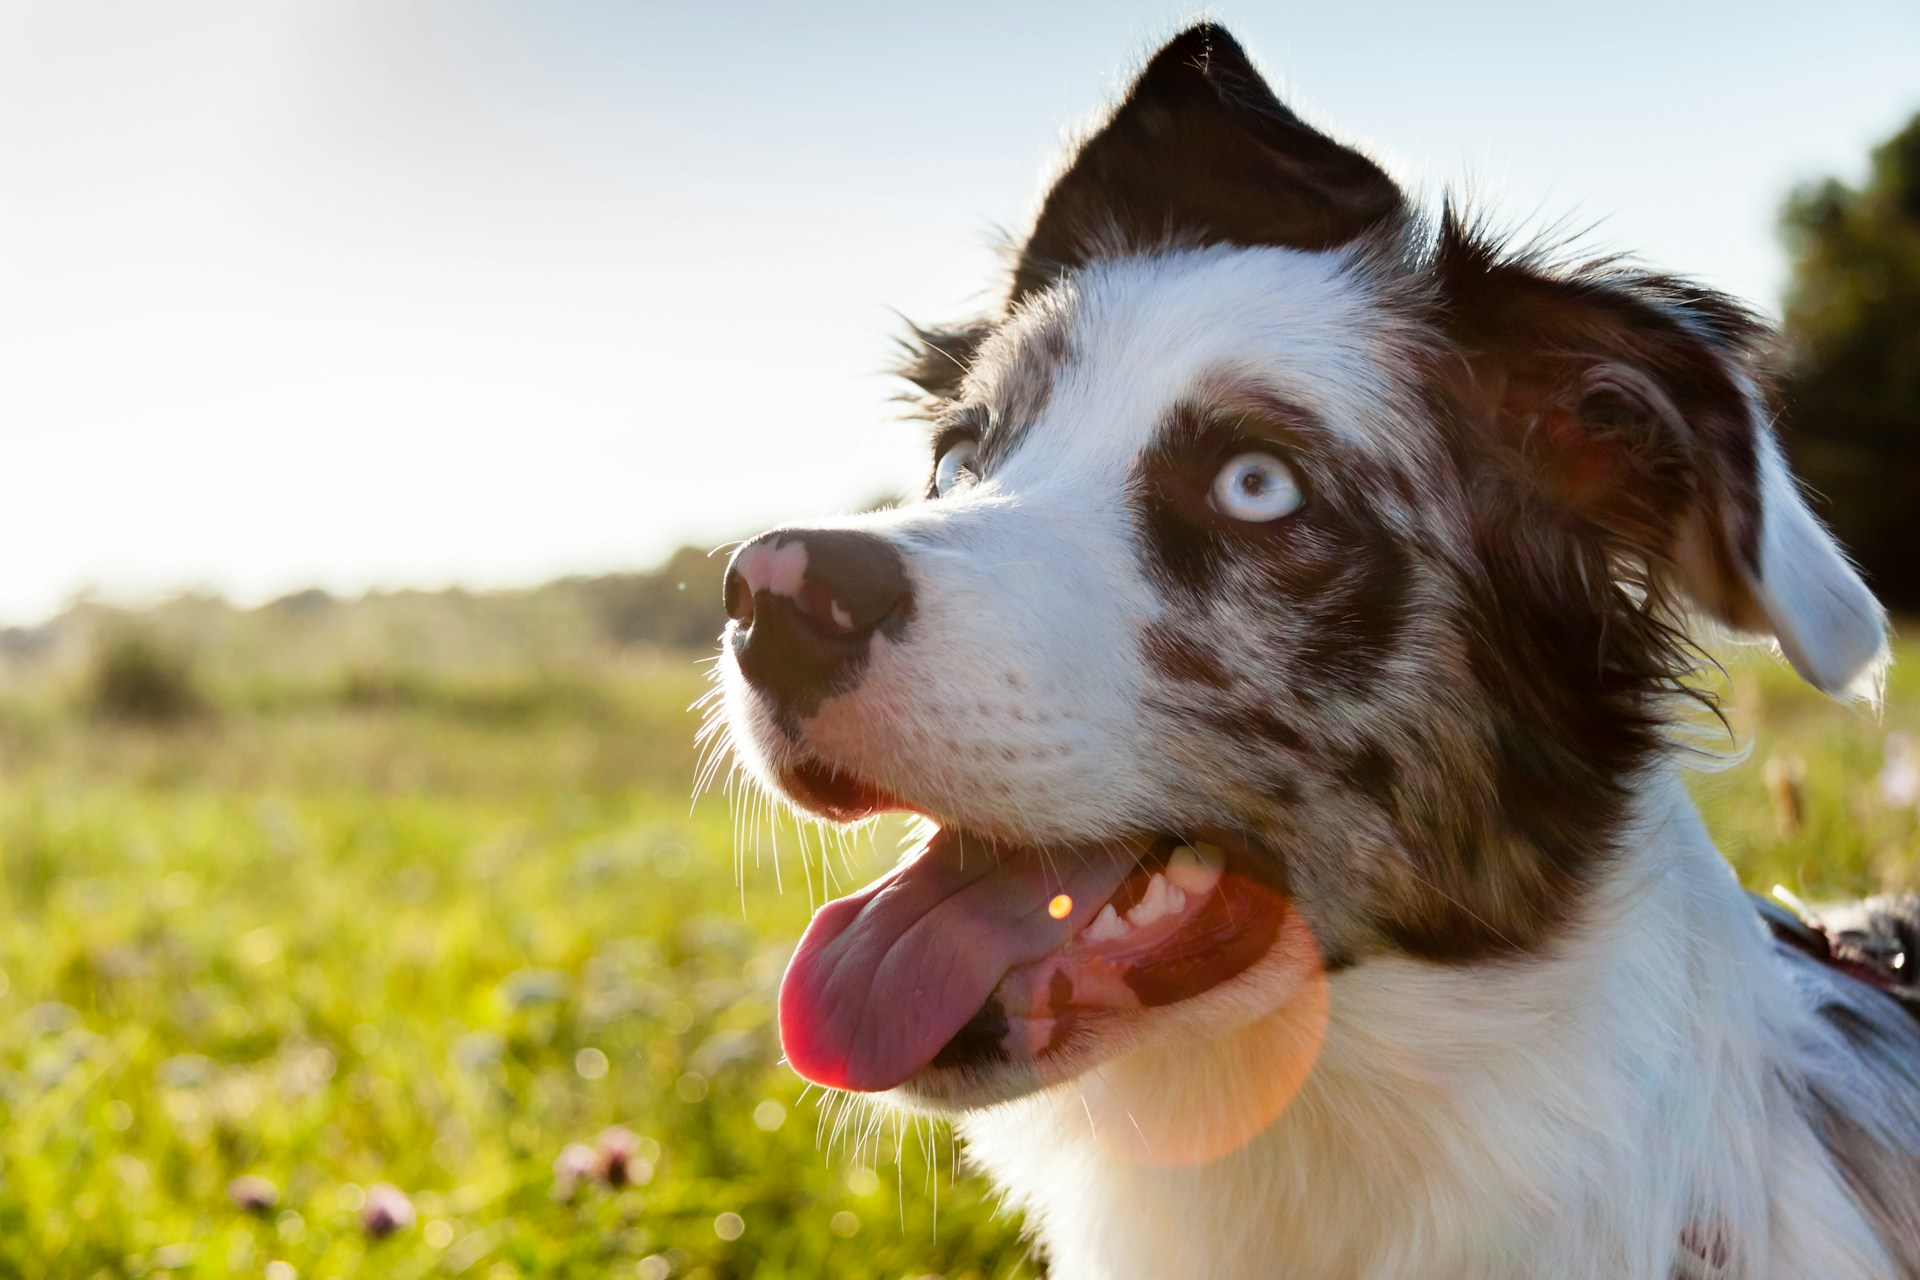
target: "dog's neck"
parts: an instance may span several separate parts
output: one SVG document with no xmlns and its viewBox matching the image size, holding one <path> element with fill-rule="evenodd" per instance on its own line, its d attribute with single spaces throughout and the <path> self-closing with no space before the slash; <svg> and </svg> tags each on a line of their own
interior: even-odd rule
<svg viewBox="0 0 1920 1280">
<path fill-rule="evenodd" d="M 1125 1157 L 1090 1124 L 1086 1089 L 1120 1089 L 1134 1106 L 1235 1106 L 1228 1098 L 1193 1099 L 1189 1084 L 1256 1073 L 1273 1029 L 1256 1024 L 1207 1045 L 1159 1048 L 1103 1065 L 1094 1077 L 963 1121 L 970 1152 L 1023 1209 L 1060 1276 L 1607 1277 L 1885 1276 L 1894 1272 L 1783 1080 L 1810 1018 L 1782 976 L 1757 917 L 1707 835 L 1674 770 L 1663 768 L 1641 792 L 1634 838 L 1553 954 L 1460 966 L 1378 957 L 1331 977 L 1325 1039 L 1308 1080 L 1281 1116 L 1239 1149 L 1198 1167 L 1162 1168 Z"/>
</svg>

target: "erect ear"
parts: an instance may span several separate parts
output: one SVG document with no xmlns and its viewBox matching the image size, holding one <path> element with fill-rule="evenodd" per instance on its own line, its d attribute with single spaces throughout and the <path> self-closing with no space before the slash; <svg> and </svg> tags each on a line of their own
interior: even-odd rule
<svg viewBox="0 0 1920 1280">
<path fill-rule="evenodd" d="M 1447 212 L 1435 251 L 1443 316 L 1467 360 L 1465 403 L 1523 465 L 1523 482 L 1567 528 L 1588 531 L 1612 554 L 1623 551 L 1678 588 L 1696 607 L 1736 631 L 1771 637 L 1805 680 L 1828 693 L 1875 696 L 1888 653 L 1883 609 L 1807 506 L 1776 442 L 1760 364 L 1766 329 L 1747 310 L 1721 295 L 1666 277 L 1606 265 L 1554 272 L 1527 256 L 1505 257 Z"/>
<path fill-rule="evenodd" d="M 1161 247 L 1215 243 L 1322 250 L 1345 244 L 1404 212 L 1403 194 L 1374 162 L 1311 128 L 1279 102 L 1235 40 L 1221 27 L 1202 23 L 1177 35 L 1152 58 L 1105 125 L 1084 143 L 1045 199 L 1033 230 L 1017 261 L 1011 302 L 1094 258 Z"/>
</svg>

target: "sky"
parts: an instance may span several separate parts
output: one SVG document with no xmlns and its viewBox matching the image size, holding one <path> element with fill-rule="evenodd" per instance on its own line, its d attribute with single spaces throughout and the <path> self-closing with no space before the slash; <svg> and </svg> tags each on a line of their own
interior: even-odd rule
<svg viewBox="0 0 1920 1280">
<path fill-rule="evenodd" d="M 135 602 L 194 588 L 253 603 L 290 590 L 507 585 L 650 564 L 684 541 L 711 546 L 783 520 L 855 508 L 918 482 L 926 448 L 884 372 L 901 321 L 963 318 L 992 302 L 994 232 L 1029 219 L 1069 128 L 1086 125 L 1148 51 L 1196 10 L 1153 3 L 661 4 L 630 0 L 0 0 L 0 624 L 33 623 L 85 590 Z M 1776 309 L 1786 270 L 1774 217 L 1793 184 L 1829 174 L 1859 178 L 1869 148 L 1920 108 L 1920 6 L 1908 0 L 1622 2 L 1611 5 L 1239 2 L 1213 7 L 1300 111 L 1373 154 L 1418 191 L 1465 190 L 1514 225 L 1593 227 L 1586 244 L 1623 250 Z"/>
</svg>

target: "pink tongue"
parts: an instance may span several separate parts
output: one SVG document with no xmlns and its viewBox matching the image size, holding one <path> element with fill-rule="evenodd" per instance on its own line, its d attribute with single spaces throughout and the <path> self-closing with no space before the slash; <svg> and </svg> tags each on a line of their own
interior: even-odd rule
<svg viewBox="0 0 1920 1280">
<path fill-rule="evenodd" d="M 805 1079 L 834 1088 L 874 1092 L 896 1087 L 923 1069 L 983 1005 L 1008 970 L 1052 953 L 1093 916 L 1134 868 L 1138 849 L 1125 843 L 1082 847 L 1048 857 L 1028 848 L 997 849 L 978 839 L 940 831 L 917 857 L 857 893 L 827 904 L 814 916 L 784 976 L 779 1001 L 780 1032 L 787 1061 Z M 1062 892 L 1072 897 L 1072 910 L 1065 919 L 1052 919 L 1048 905 Z"/>
</svg>

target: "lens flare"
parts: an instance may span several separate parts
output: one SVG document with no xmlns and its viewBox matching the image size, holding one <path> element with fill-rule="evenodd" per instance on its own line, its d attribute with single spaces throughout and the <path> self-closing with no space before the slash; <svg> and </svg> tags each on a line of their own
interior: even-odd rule
<svg viewBox="0 0 1920 1280">
<path fill-rule="evenodd" d="M 1048 906 L 1048 913 L 1054 920 L 1063 920 L 1072 912 L 1073 906 L 1072 898 L 1065 894 L 1059 894 L 1052 899 Z"/>
<path fill-rule="evenodd" d="M 1331 1001 L 1318 947 L 1306 923 L 1285 900 L 1275 897 L 1269 906 L 1281 916 L 1276 943 L 1261 963 L 1268 996 L 1277 999 L 1273 1010 L 1219 1039 L 1210 1054 L 1196 1056 L 1180 1044 L 1105 1065 L 1079 1081 L 1081 1100 L 1095 1131 L 1114 1154 L 1132 1163 L 1156 1167 L 1189 1167 L 1208 1163 L 1243 1147 L 1280 1119 L 1309 1077 L 1324 1041 Z"/>
</svg>

